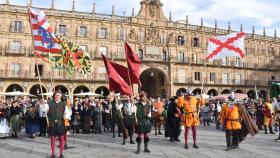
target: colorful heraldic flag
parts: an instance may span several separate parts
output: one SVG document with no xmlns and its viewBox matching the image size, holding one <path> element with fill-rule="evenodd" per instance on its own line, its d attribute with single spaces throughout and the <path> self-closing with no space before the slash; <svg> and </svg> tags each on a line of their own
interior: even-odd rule
<svg viewBox="0 0 280 158">
<path fill-rule="evenodd" d="M 245 34 L 244 32 L 240 32 L 238 33 L 234 33 L 224 36 L 218 36 L 214 38 L 209 38 L 208 43 L 208 52 L 207 59 L 212 59 L 210 60 L 217 59 L 221 59 L 227 57 L 236 57 L 243 58 L 245 55 L 245 50 L 244 46 Z"/>
<path fill-rule="evenodd" d="M 125 51 L 127 59 L 128 66 L 130 79 L 132 84 L 134 83 L 139 85 L 140 87 L 141 85 L 141 83 L 139 77 L 140 79 L 140 74 L 141 62 L 139 58 L 136 54 L 126 42 L 125 43 Z"/>
<path fill-rule="evenodd" d="M 103 54 L 101 54 L 106 68 L 109 80 L 109 87 L 110 91 L 114 91 L 115 93 L 119 93 L 123 95 L 131 95 L 132 93 L 131 87 L 129 86 L 128 81 L 128 70 L 127 68 L 123 66 L 108 60 Z"/>
<path fill-rule="evenodd" d="M 84 75 L 89 74 L 91 71 L 91 61 L 89 56 L 88 53 L 83 50 L 77 45 L 69 41 L 64 38 L 56 36 L 57 40 L 58 38 L 59 43 L 62 48 L 60 53 L 58 54 L 52 54 L 51 57 L 51 61 L 54 62 L 55 67 L 58 68 L 64 68 L 69 72 L 67 73 L 73 74 L 74 71 L 78 71 L 82 73 Z"/>
<path fill-rule="evenodd" d="M 61 48 L 56 37 L 52 28 L 51 28 L 45 15 L 44 12 L 36 9 L 30 8 L 29 12 L 30 20 L 32 26 L 32 30 L 34 41 L 34 48 L 35 50 L 43 52 L 60 53 L 61 49 Z"/>
</svg>

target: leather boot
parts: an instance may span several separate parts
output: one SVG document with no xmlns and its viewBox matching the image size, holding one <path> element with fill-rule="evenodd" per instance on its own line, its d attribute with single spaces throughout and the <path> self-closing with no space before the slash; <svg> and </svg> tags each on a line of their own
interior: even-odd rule
<svg viewBox="0 0 280 158">
<path fill-rule="evenodd" d="M 269 126 L 270 134 L 275 134 L 273 131 L 273 130 L 272 126 Z"/>
<path fill-rule="evenodd" d="M 127 140 L 123 139 L 123 141 L 122 145 L 125 145 L 125 141 Z"/>
<path fill-rule="evenodd" d="M 230 132 L 232 131 L 226 131 L 226 139 L 227 147 L 226 151 L 230 151 L 232 148 L 232 134 Z"/>
<path fill-rule="evenodd" d="M 146 138 L 144 138 L 144 152 L 148 153 L 152 152 L 148 149 L 148 145 L 149 139 L 148 137 Z"/>
<path fill-rule="evenodd" d="M 267 126 L 266 125 L 264 126 L 265 134 L 268 134 L 267 130 Z"/>
<path fill-rule="evenodd" d="M 137 137 L 136 139 L 137 145 L 137 149 L 136 154 L 139 154 L 140 153 L 141 145 L 141 138 Z"/>
</svg>

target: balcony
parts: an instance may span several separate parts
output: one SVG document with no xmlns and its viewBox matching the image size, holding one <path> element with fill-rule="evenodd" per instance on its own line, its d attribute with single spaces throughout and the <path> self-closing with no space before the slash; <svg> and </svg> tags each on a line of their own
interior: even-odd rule
<svg viewBox="0 0 280 158">
<path fill-rule="evenodd" d="M 55 71 L 51 71 L 43 72 L 41 78 L 46 80 L 51 79 L 50 76 L 54 76 L 53 77 L 52 79 L 59 80 L 66 80 L 85 81 L 100 81 L 104 82 L 108 81 L 107 74 L 105 73 L 92 73 L 87 75 L 87 77 L 83 76 L 81 73 L 77 72 L 76 71 L 73 75 L 69 75 L 65 70 L 60 70 L 56 69 Z M 0 79 L 36 79 L 39 77 L 37 76 L 36 76 L 35 72 L 26 71 L 22 70 L 17 71 L 15 70 L 0 70 Z"/>
</svg>

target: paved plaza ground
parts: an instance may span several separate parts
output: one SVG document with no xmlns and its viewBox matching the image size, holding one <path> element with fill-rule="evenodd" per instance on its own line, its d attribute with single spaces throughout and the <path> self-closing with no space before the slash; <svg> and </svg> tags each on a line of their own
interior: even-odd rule
<svg viewBox="0 0 280 158">
<path fill-rule="evenodd" d="M 225 150 L 225 139 L 224 132 L 216 130 L 213 126 L 205 127 L 201 126 L 198 130 L 198 141 L 199 149 L 184 149 L 183 135 L 181 133 L 181 138 L 182 142 L 178 142 L 172 143 L 167 139 L 162 136 L 155 136 L 153 132 L 150 134 L 151 138 L 150 147 L 151 153 L 149 154 L 143 152 L 139 155 L 135 155 L 136 145 L 132 145 L 128 143 L 125 145 L 121 145 L 122 139 L 117 137 L 114 140 L 111 133 L 95 134 L 83 135 L 85 134 L 75 135 L 70 135 L 68 146 L 69 144 L 72 148 L 65 150 L 65 158 L 127 158 L 132 157 L 139 158 L 143 158 L 147 157 L 152 158 L 163 158 L 167 157 L 178 158 L 278 158 L 280 154 L 280 142 L 277 143 L 272 140 L 278 136 L 274 135 L 266 135 L 262 132 L 254 137 L 249 136 L 245 141 L 240 144 L 240 149 L 227 152 Z M 23 132 L 18 139 L 0 139 L 0 158 L 45 158 L 50 156 L 50 140 L 46 137 L 42 137 L 34 139 L 27 138 Z M 192 147 L 192 137 L 190 132 L 190 145 L 188 146 Z M 59 150 L 57 147 L 56 155 L 59 155 Z M 142 151 L 144 145 L 142 143 Z"/>
</svg>

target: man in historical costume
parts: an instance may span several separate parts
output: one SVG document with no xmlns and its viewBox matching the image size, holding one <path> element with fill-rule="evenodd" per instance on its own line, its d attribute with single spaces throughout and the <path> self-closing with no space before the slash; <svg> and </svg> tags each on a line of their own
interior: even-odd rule
<svg viewBox="0 0 280 158">
<path fill-rule="evenodd" d="M 170 100 L 169 107 L 168 105 L 167 117 L 169 129 L 170 140 L 171 142 L 178 141 L 180 142 L 179 138 L 181 131 L 180 129 L 181 125 L 181 118 L 182 114 L 180 109 L 179 109 L 177 105 L 178 101 L 178 97 L 174 96 L 176 97 L 172 97 Z"/>
<path fill-rule="evenodd" d="M 153 110 L 155 114 L 154 118 L 153 116 L 154 121 L 155 135 L 164 135 L 161 132 L 161 127 L 163 123 L 164 119 L 163 115 L 162 117 L 162 113 L 164 109 L 163 101 L 162 103 L 160 97 L 158 97 L 156 101 L 153 104 Z"/>
<path fill-rule="evenodd" d="M 253 136 L 258 133 L 258 132 L 257 128 L 253 122 L 253 121 L 245 107 L 246 106 L 236 103 L 234 93 L 231 93 L 229 97 L 228 98 L 228 103 L 224 103 L 221 113 L 221 122 L 224 126 L 225 131 L 226 135 L 226 139 L 227 147 L 226 151 L 229 151 L 233 149 L 238 149 L 239 147 L 239 143 L 245 139 L 248 133 L 249 133 Z"/>
<path fill-rule="evenodd" d="M 133 137 L 135 122 L 136 111 L 136 107 L 134 103 L 133 98 L 128 96 L 125 96 L 125 99 L 123 103 L 123 110 L 122 108 L 123 115 L 123 119 L 124 125 L 127 131 L 130 138 L 130 144 L 135 144 L 135 143 L 132 138 Z M 123 136 L 123 145 L 125 145 L 125 139 L 126 141 L 125 135 L 124 133 Z"/>
<path fill-rule="evenodd" d="M 256 117 L 256 123 L 258 127 L 259 130 L 263 130 L 264 118 L 263 108 L 263 104 L 259 101 L 257 102 L 255 102 L 256 114 L 255 113 Z"/>
<path fill-rule="evenodd" d="M 191 96 L 190 92 L 186 92 L 185 95 L 185 97 L 182 96 L 178 98 L 178 102 L 177 105 L 179 108 L 183 108 L 184 110 L 182 125 L 186 126 L 185 127 L 185 149 L 189 149 L 188 142 L 188 135 L 190 127 L 192 129 L 193 137 L 193 147 L 197 149 L 199 148 L 196 143 L 197 131 L 196 127 L 198 126 L 200 122 L 199 119 L 198 111 L 200 107 L 199 103 L 200 103 L 196 97 Z"/>
<path fill-rule="evenodd" d="M 148 147 L 148 143 L 150 139 L 149 140 L 148 133 L 152 132 L 151 131 L 151 125 L 152 127 L 151 120 L 151 111 L 152 107 L 146 103 L 146 94 L 145 92 L 141 92 L 139 95 L 139 101 L 140 102 L 136 103 L 136 130 L 137 136 L 136 140 L 137 144 L 137 152 L 135 153 L 139 154 L 140 152 L 141 145 L 142 135 L 144 135 L 144 152 L 150 153 L 151 152 Z"/>
<path fill-rule="evenodd" d="M 41 99 L 39 107 L 39 111 L 40 127 L 40 135 L 38 136 L 46 136 L 47 130 L 47 113 L 49 109 L 49 107 L 46 101 L 42 100 Z"/>
<path fill-rule="evenodd" d="M 49 108 L 48 115 L 47 113 L 49 125 L 48 132 L 51 138 L 51 142 L 52 158 L 55 158 L 55 147 L 56 137 L 59 137 L 60 143 L 60 158 L 64 158 L 63 153 L 65 142 L 64 136 L 65 132 L 64 121 L 64 113 L 65 111 L 66 103 L 61 100 L 62 94 L 59 92 L 54 92 L 53 96 L 53 100 L 52 100 L 48 102 Z"/>
<path fill-rule="evenodd" d="M 272 124 L 273 116 L 272 118 L 273 114 L 273 108 L 272 106 L 270 97 L 267 97 L 264 103 L 263 108 L 264 120 L 264 124 L 265 134 L 268 134 L 267 129 L 268 126 L 269 128 L 270 134 L 276 134 L 273 131 Z"/>
<path fill-rule="evenodd" d="M 9 134 L 10 130 L 8 120 L 9 115 L 10 111 L 5 102 L 0 100 L 0 138 L 6 138 Z"/>
<path fill-rule="evenodd" d="M 111 104 L 109 102 L 105 101 L 104 101 L 101 103 L 104 111 L 104 132 L 107 133 L 111 130 L 109 129 L 112 129 L 112 124 L 111 119 L 112 121 L 111 116 Z"/>
<path fill-rule="evenodd" d="M 110 100 L 112 107 L 111 113 L 112 121 L 113 138 L 115 138 L 115 126 L 117 123 L 118 127 L 118 137 L 121 137 L 121 133 L 122 131 L 120 122 L 121 116 L 121 103 L 118 98 L 120 96 L 116 96 L 116 94 L 111 94 L 115 96 L 111 96 L 111 102 Z"/>
</svg>

